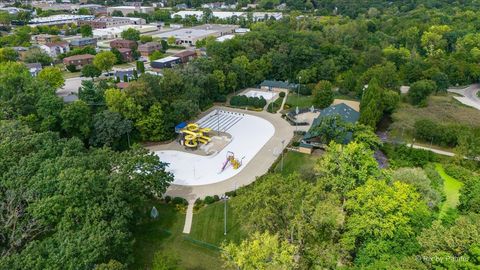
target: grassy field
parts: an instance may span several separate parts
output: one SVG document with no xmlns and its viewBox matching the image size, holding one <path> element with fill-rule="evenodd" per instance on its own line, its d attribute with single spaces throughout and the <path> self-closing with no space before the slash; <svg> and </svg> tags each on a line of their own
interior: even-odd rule
<svg viewBox="0 0 480 270">
<path fill-rule="evenodd" d="M 233 213 L 231 206 L 235 201 L 235 197 L 227 201 L 227 236 L 224 235 L 224 202 L 220 201 L 203 208 L 194 214 L 193 218 L 192 229 L 190 235 L 194 239 L 211 244 L 215 246 L 220 246 L 225 241 L 230 241 L 239 242 L 243 236 L 242 231 L 240 227 L 241 223 L 240 222 Z"/>
<path fill-rule="evenodd" d="M 308 172 L 312 171 L 316 162 L 319 158 L 319 156 L 305 154 L 293 151 L 289 151 L 284 154 L 283 173 L 281 167 L 281 160 L 277 165 L 274 172 L 280 172 L 285 175 L 292 174 L 290 173 L 297 172 L 301 173 L 304 172 Z"/>
<path fill-rule="evenodd" d="M 217 250 L 201 244 L 184 235 L 182 232 L 184 224 L 185 214 L 177 210 L 171 205 L 166 205 L 159 202 L 154 202 L 149 205 L 149 209 L 153 204 L 158 209 L 159 217 L 155 220 L 151 220 L 146 212 L 144 219 L 134 230 L 134 236 L 135 240 L 134 247 L 134 254 L 135 262 L 130 269 L 151 269 L 151 264 L 155 253 L 160 251 L 171 254 L 179 259 L 181 269 L 203 270 L 212 269 L 221 269 L 222 264 Z"/>
<path fill-rule="evenodd" d="M 463 105 L 457 101 L 450 94 L 443 96 L 433 96 L 429 97 L 427 106 L 419 108 L 405 103 L 401 103 L 395 113 L 393 113 L 392 118 L 393 122 L 390 127 L 390 138 L 398 138 L 402 137 L 406 140 L 410 141 L 414 135 L 414 125 L 417 120 L 424 119 L 428 119 L 445 124 L 463 124 L 467 125 L 480 126 L 480 115 L 476 109 Z"/>
<path fill-rule="evenodd" d="M 311 96 L 297 95 L 298 94 L 291 92 L 293 93 L 288 94 L 286 104 L 287 105 L 291 108 L 295 108 L 297 106 L 300 108 L 308 108 L 312 106 L 313 104 L 313 96 L 309 95 Z"/>
<path fill-rule="evenodd" d="M 458 206 L 459 202 L 460 189 L 463 184 L 456 179 L 446 174 L 442 165 L 440 164 L 436 164 L 436 170 L 442 178 L 444 182 L 443 189 L 446 196 L 446 200 L 442 205 L 439 216 L 442 217 L 446 213 L 448 209 L 452 208 L 454 209 Z"/>
</svg>

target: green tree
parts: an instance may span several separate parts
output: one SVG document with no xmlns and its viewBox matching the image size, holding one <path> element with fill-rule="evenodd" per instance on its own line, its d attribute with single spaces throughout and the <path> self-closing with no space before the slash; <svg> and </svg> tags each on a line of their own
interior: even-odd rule
<svg viewBox="0 0 480 270">
<path fill-rule="evenodd" d="M 38 77 L 37 75 L 38 80 L 42 81 L 53 88 L 53 89 L 57 89 L 63 86 L 65 82 L 62 71 L 59 68 L 55 67 L 45 67 L 39 72 Z"/>
<path fill-rule="evenodd" d="M 62 120 L 61 126 L 63 131 L 70 136 L 75 136 L 81 139 L 85 139 L 89 136 L 91 129 L 91 115 L 90 108 L 84 101 L 78 100 L 64 107 L 60 113 L 60 116 Z"/>
<path fill-rule="evenodd" d="M 163 110 L 161 104 L 155 103 L 150 108 L 148 112 L 135 123 L 135 125 L 140 132 L 141 136 L 143 140 L 152 141 L 163 141 L 169 139 L 171 136 L 171 132 L 169 132 L 165 122 L 165 115 Z"/>
<path fill-rule="evenodd" d="M 348 193 L 346 205 L 347 217 L 345 227 L 346 230 L 342 237 L 341 241 L 346 249 L 357 254 L 357 260 L 368 263 L 383 256 L 388 256 L 404 254 L 407 255 L 416 250 L 411 247 L 410 241 L 415 241 L 414 237 L 424 225 L 430 214 L 424 201 L 420 200 L 420 195 L 415 191 L 413 187 L 405 183 L 399 182 L 395 182 L 390 186 L 383 180 L 376 180 L 370 179 L 362 186 L 360 186 Z M 401 246 L 394 244 L 398 242 L 408 242 Z"/>
<path fill-rule="evenodd" d="M 92 64 L 88 64 L 84 66 L 83 67 L 81 71 L 81 76 L 84 77 L 88 77 L 92 78 L 93 81 L 95 77 L 97 77 L 101 76 L 102 72 L 101 70 L 94 65 Z"/>
<path fill-rule="evenodd" d="M 42 131 L 60 131 L 60 113 L 63 108 L 63 100 L 54 94 L 48 93 L 44 93 L 39 99 L 35 105 L 36 110 L 38 117 L 40 121 L 40 125 L 39 130 Z"/>
<path fill-rule="evenodd" d="M 136 71 L 137 69 L 140 74 L 141 74 L 145 73 L 145 67 L 143 62 L 141 61 L 136 61 Z"/>
<path fill-rule="evenodd" d="M 123 118 L 121 114 L 105 110 L 96 114 L 93 119 L 93 126 L 92 135 L 90 138 L 90 144 L 97 147 L 109 146 L 117 150 L 120 146 L 119 144 L 121 139 L 126 135 L 131 132 L 132 128 L 132 122 Z"/>
<path fill-rule="evenodd" d="M 282 241 L 277 235 L 271 235 L 267 232 L 261 234 L 256 232 L 247 239 L 242 241 L 238 246 L 232 243 L 222 246 L 222 257 L 227 267 L 249 270 L 260 269 L 295 269 L 297 265 L 294 259 L 297 249 L 297 247 L 289 243 L 285 240 Z"/>
<path fill-rule="evenodd" d="M 127 119 L 131 119 L 132 120 L 140 118 L 142 115 L 142 111 L 143 109 L 141 105 L 135 103 L 134 98 L 130 97 L 123 91 L 116 89 L 107 89 L 105 92 L 105 99 L 107 106 L 110 111 L 117 112 L 121 114 Z"/>
<path fill-rule="evenodd" d="M 379 177 L 380 173 L 378 168 L 378 164 L 373 156 L 373 151 L 362 144 L 352 142 L 344 146 L 331 142 L 326 153 L 317 163 L 315 167 L 322 183 L 330 189 L 339 193 L 344 199 L 348 192 L 364 184 L 369 179 Z"/>
<path fill-rule="evenodd" d="M 94 57 L 93 64 L 97 68 L 102 71 L 109 71 L 115 64 L 117 60 L 115 54 L 110 51 L 104 51 L 99 53 Z"/>
<path fill-rule="evenodd" d="M 164 54 L 160 51 L 155 51 L 149 56 L 149 60 L 152 61 L 160 59 L 164 57 Z"/>
<path fill-rule="evenodd" d="M 410 101 L 413 105 L 425 105 L 427 99 L 430 94 L 436 91 L 437 87 L 434 81 L 428 80 L 423 80 L 415 82 L 411 85 L 408 94 Z"/>
<path fill-rule="evenodd" d="M 126 40 L 139 41 L 140 39 L 140 31 L 137 30 L 133 28 L 128 28 L 121 33 L 121 37 Z"/>
<path fill-rule="evenodd" d="M 332 88 L 332 84 L 328 81 L 320 81 L 315 87 L 313 93 L 313 104 L 317 107 L 321 109 L 323 109 L 329 107 L 333 102 L 334 98 L 334 94 Z"/>
<path fill-rule="evenodd" d="M 87 24 L 80 26 L 80 33 L 82 37 L 92 37 L 93 35 L 93 31 L 91 26 Z"/>
<path fill-rule="evenodd" d="M 151 42 L 153 41 L 153 37 L 149 35 L 141 35 L 140 38 L 140 42 L 143 43 Z"/>
<path fill-rule="evenodd" d="M 0 48 L 0 63 L 10 61 L 17 61 L 18 57 L 18 54 L 14 49 L 10 48 Z"/>
<path fill-rule="evenodd" d="M 381 97 L 382 95 L 380 87 L 376 79 L 373 79 L 363 91 L 363 92 L 360 104 L 360 114 L 359 123 L 375 128 L 380 120 L 383 114 L 383 109 L 380 105 L 382 104 Z"/>
<path fill-rule="evenodd" d="M 40 63 L 43 65 L 41 66 L 46 66 L 50 65 L 53 61 L 51 57 L 41 49 L 37 48 L 33 47 L 35 48 L 30 48 L 25 54 L 23 58 L 26 63 Z"/>
<path fill-rule="evenodd" d="M 156 252 L 153 258 L 152 267 L 153 270 L 178 270 L 179 259 L 174 256 L 170 254 L 166 254 L 165 252 Z"/>
</svg>

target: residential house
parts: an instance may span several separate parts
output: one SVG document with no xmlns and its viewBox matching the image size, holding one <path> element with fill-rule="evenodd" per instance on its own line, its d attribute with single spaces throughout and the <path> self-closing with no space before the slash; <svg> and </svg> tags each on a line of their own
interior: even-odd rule
<svg viewBox="0 0 480 270">
<path fill-rule="evenodd" d="M 179 57 L 181 59 L 181 63 L 186 63 L 196 58 L 197 56 L 197 55 L 196 51 L 190 50 L 184 50 L 186 51 L 182 51 L 174 55 L 175 57 Z"/>
<path fill-rule="evenodd" d="M 131 49 L 127 48 L 118 48 L 117 50 L 119 51 L 122 57 L 122 60 L 125 62 L 130 62 L 134 60 L 133 53 Z"/>
<path fill-rule="evenodd" d="M 122 82 L 127 82 L 133 79 L 134 77 L 134 70 L 132 69 L 128 69 L 130 70 L 116 70 L 114 75 L 116 80 Z M 125 76 L 127 79 L 127 81 L 125 81 Z"/>
<path fill-rule="evenodd" d="M 140 56 L 146 57 L 150 56 L 153 52 L 158 51 L 162 49 L 162 45 L 160 43 L 156 42 L 149 42 L 138 46 L 138 52 L 142 55 Z"/>
<path fill-rule="evenodd" d="M 87 37 L 85 38 L 81 38 L 75 39 L 70 41 L 70 47 L 75 48 L 83 48 L 88 46 L 93 47 L 95 48 L 97 45 L 97 39 L 95 38 L 91 38 Z"/>
<path fill-rule="evenodd" d="M 54 58 L 61 54 L 69 52 L 70 50 L 68 42 L 64 41 L 58 41 L 60 42 L 47 43 L 39 47 L 52 57 L 54 57 Z"/>
<path fill-rule="evenodd" d="M 61 39 L 59 37 L 55 35 L 44 34 L 40 34 L 38 35 L 34 35 L 31 37 L 31 41 L 34 43 L 41 45 L 43 45 L 47 43 L 52 43 Z"/>
<path fill-rule="evenodd" d="M 77 68 L 75 69 L 82 69 L 85 65 L 94 63 L 93 62 L 94 56 L 90 54 L 84 54 L 80 55 L 76 55 L 64 58 L 63 61 L 63 62 L 65 66 L 73 65 Z"/>
<path fill-rule="evenodd" d="M 110 47 L 113 48 L 118 48 L 116 49 L 125 48 L 132 49 L 132 50 L 137 48 L 137 43 L 134 41 L 128 40 L 118 39 L 110 42 Z"/>
<path fill-rule="evenodd" d="M 42 66 L 41 63 L 27 63 L 25 64 L 29 70 L 30 73 L 32 77 L 36 77 L 41 70 L 42 70 Z"/>
</svg>

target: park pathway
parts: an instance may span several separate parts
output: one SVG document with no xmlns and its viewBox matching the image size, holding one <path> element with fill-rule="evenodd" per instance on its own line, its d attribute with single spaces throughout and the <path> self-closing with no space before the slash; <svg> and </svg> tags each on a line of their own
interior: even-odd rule
<svg viewBox="0 0 480 270">
<path fill-rule="evenodd" d="M 193 212 L 195 201 L 196 200 L 191 200 L 188 202 L 188 206 L 186 212 L 185 224 L 184 225 L 183 233 L 188 234 L 190 233 L 193 219 Z"/>
<path fill-rule="evenodd" d="M 430 151 L 437 154 L 448 156 L 452 157 L 455 156 L 455 153 L 447 151 L 431 148 L 429 147 L 412 144 L 406 144 L 407 147 L 411 147 L 417 149 L 421 149 Z"/>
<path fill-rule="evenodd" d="M 473 84 L 471 85 L 461 89 L 457 88 L 449 88 L 448 91 L 449 92 L 455 93 L 461 95 L 461 97 L 455 96 L 454 98 L 465 105 L 475 108 L 479 110 L 480 110 L 480 99 L 477 95 L 477 94 L 480 89 L 480 84 Z"/>
</svg>

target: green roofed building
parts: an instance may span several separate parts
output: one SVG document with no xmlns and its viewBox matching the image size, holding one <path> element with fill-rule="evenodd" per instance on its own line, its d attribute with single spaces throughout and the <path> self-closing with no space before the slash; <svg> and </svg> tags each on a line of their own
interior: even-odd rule
<svg viewBox="0 0 480 270">
<path fill-rule="evenodd" d="M 318 139 L 321 135 L 317 129 L 323 119 L 327 117 L 336 116 L 345 122 L 350 123 L 354 123 L 358 121 L 360 114 L 359 112 L 353 109 L 344 103 L 340 103 L 321 110 L 319 116 L 315 118 L 308 132 L 304 135 L 303 139 L 303 143 L 312 144 L 323 144 Z M 351 139 L 351 134 L 347 134 L 345 138 L 344 143 L 348 143 Z"/>
<path fill-rule="evenodd" d="M 296 86 L 295 84 L 287 83 L 289 82 L 270 80 L 265 80 L 260 84 L 260 88 L 268 90 L 286 90 L 295 88 Z"/>
</svg>

